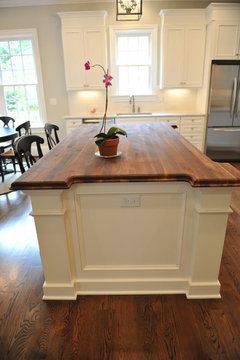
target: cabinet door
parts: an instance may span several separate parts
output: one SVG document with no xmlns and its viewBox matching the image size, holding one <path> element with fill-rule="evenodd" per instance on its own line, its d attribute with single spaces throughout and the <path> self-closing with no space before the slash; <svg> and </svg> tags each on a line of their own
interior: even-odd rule
<svg viewBox="0 0 240 360">
<path fill-rule="evenodd" d="M 105 30 L 101 28 L 92 28 L 90 29 L 85 29 L 84 32 L 85 59 L 90 61 L 91 64 L 99 64 L 106 68 L 106 51 Z M 98 89 L 96 88 L 103 88 L 103 74 L 104 76 L 103 70 L 99 67 L 93 67 L 90 71 L 86 71 L 86 81 L 87 87 Z"/>
<path fill-rule="evenodd" d="M 184 79 L 183 81 L 187 87 L 201 87 L 203 79 L 204 58 L 205 48 L 205 28 L 201 27 L 185 27 L 185 57 L 184 66 L 185 64 L 184 73 Z"/>
<path fill-rule="evenodd" d="M 178 27 L 166 27 L 164 31 L 163 40 L 162 56 L 163 58 L 163 71 L 161 75 L 163 80 L 162 83 L 163 87 L 181 87 L 183 80 L 184 58 L 184 29 L 183 25 Z"/>
<path fill-rule="evenodd" d="M 96 27 L 96 28 L 69 30 L 67 29 L 63 31 L 62 35 L 63 39 L 64 57 L 65 69 L 66 85 L 68 90 L 89 89 L 103 89 L 103 70 L 96 66 L 89 71 L 84 70 L 84 64 L 88 59 L 91 64 L 99 64 L 106 68 L 106 44 L 104 27 Z"/>
<path fill-rule="evenodd" d="M 85 81 L 85 76 L 83 64 L 84 54 L 84 49 L 83 45 L 84 41 L 84 35 L 82 30 L 78 30 L 74 31 L 67 30 L 62 33 L 63 40 L 64 56 L 65 73 L 66 85 L 67 89 L 73 90 L 78 88 L 84 87 Z"/>
<path fill-rule="evenodd" d="M 216 32 L 215 47 L 215 51 L 214 58 L 219 59 L 223 58 L 224 59 L 234 59 L 238 58 L 239 54 L 240 29 L 240 25 L 237 23 L 223 23 L 219 24 L 219 23 L 215 26 L 217 26 Z"/>
</svg>

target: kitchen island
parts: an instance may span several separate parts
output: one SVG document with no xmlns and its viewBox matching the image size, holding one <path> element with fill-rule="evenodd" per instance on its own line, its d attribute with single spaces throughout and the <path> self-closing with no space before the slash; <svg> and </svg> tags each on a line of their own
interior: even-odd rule
<svg viewBox="0 0 240 360">
<path fill-rule="evenodd" d="M 98 130 L 98 125 L 81 125 L 11 185 L 13 189 L 20 189 L 30 195 L 37 232 L 45 280 L 43 287 L 43 299 L 74 299 L 81 294 L 150 294 L 181 293 L 190 298 L 220 298 L 220 285 L 218 278 L 228 216 L 231 193 L 234 188 L 240 185 L 240 174 L 231 165 L 215 163 L 204 155 L 166 123 L 147 123 L 122 125 L 128 131 L 128 138 L 121 138 L 119 150 L 123 153 L 118 158 L 106 159 L 95 156 L 97 149 L 93 139 Z"/>
</svg>

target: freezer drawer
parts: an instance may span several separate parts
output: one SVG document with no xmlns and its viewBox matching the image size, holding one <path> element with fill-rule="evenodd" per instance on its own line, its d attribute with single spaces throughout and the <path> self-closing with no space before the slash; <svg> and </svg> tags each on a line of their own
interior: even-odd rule
<svg viewBox="0 0 240 360">
<path fill-rule="evenodd" d="M 224 127 L 222 128 L 208 128 L 207 131 L 206 153 L 212 160 L 219 161 L 240 161 L 240 127 Z"/>
</svg>

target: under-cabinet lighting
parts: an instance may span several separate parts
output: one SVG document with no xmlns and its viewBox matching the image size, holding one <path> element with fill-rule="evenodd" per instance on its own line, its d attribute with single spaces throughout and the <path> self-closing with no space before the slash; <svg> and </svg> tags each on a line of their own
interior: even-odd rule
<svg viewBox="0 0 240 360">
<path fill-rule="evenodd" d="M 168 89 L 167 92 L 168 95 L 176 97 L 180 97 L 188 95 L 190 91 L 189 89 Z"/>
<path fill-rule="evenodd" d="M 79 91 L 78 93 L 78 97 L 84 99 L 94 99 L 99 98 L 101 94 L 100 95 L 98 91 L 92 91 L 94 90 L 89 91 L 85 91 L 85 90 L 83 91 Z"/>
</svg>

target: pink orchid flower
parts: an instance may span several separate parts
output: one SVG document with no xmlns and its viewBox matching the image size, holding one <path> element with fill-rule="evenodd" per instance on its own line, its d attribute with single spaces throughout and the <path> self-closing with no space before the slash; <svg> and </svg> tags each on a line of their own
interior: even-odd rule
<svg viewBox="0 0 240 360">
<path fill-rule="evenodd" d="M 88 61 L 84 64 L 85 70 L 90 70 L 91 67 L 90 62 L 91 61 Z"/>
<path fill-rule="evenodd" d="M 112 76 L 108 74 L 104 74 L 103 82 L 105 85 L 105 87 L 112 86 L 111 80 L 114 78 Z"/>
</svg>

